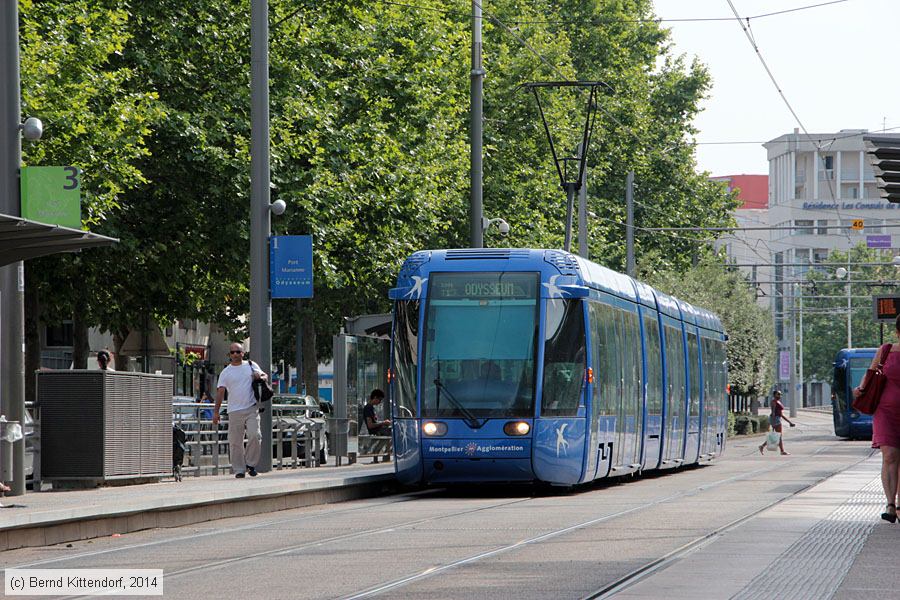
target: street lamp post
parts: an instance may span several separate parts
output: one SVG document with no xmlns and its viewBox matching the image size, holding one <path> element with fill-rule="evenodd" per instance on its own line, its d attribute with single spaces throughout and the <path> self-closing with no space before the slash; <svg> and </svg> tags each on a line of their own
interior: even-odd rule
<svg viewBox="0 0 900 600">
<path fill-rule="evenodd" d="M 847 282 L 847 347 L 848 349 L 852 348 L 852 306 L 851 291 L 850 270 L 840 266 L 835 272 L 836 277 L 843 280 L 846 276 Z M 849 252 L 848 254 L 848 268 L 849 266 Z"/>
<path fill-rule="evenodd" d="M 14 0 L 0 4 L 0 81 L 4 82 L 0 90 L 0 213 L 16 217 L 21 215 L 18 174 L 21 160 L 19 46 L 18 33 L 18 5 Z M 25 411 L 24 380 L 24 263 L 19 261 L 0 268 L 0 369 L 0 411 L 10 420 L 24 423 Z M 13 444 L 12 495 L 23 495 L 25 491 L 24 439 Z"/>
<path fill-rule="evenodd" d="M 268 59 L 268 0 L 252 0 L 251 7 L 251 156 L 250 267 L 250 345 L 252 359 L 271 377 L 271 301 L 269 293 L 268 264 L 268 245 L 271 224 L 270 213 L 273 209 L 269 202 L 270 194 Z M 271 471 L 272 462 L 272 420 L 271 407 L 260 413 L 260 427 L 262 435 L 262 449 L 257 469 L 261 472 Z"/>
</svg>

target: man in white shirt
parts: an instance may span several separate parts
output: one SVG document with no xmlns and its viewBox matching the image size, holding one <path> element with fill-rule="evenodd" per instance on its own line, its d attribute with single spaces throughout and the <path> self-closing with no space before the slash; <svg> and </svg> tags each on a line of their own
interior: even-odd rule
<svg viewBox="0 0 900 600">
<path fill-rule="evenodd" d="M 257 476 L 256 466 L 259 459 L 261 447 L 261 436 L 259 416 L 252 384 L 254 379 L 267 379 L 266 374 L 254 363 L 243 360 L 243 346 L 237 342 L 230 345 L 229 358 L 231 363 L 223 369 L 218 379 L 213 423 L 218 425 L 220 408 L 227 389 L 228 395 L 228 415 L 229 419 L 228 436 L 231 465 L 236 478 L 244 478 L 246 473 L 253 477 Z M 245 430 L 247 437 L 246 451 L 244 447 Z"/>
</svg>

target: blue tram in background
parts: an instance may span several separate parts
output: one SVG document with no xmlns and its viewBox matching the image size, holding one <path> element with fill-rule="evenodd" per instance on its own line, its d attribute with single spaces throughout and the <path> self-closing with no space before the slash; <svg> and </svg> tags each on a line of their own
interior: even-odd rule
<svg viewBox="0 0 900 600">
<path fill-rule="evenodd" d="M 715 458 L 724 450 L 727 416 L 725 333 L 717 316 L 666 295 L 626 276 L 560 250 L 514 249 L 463 249 L 419 251 L 406 259 L 390 297 L 394 302 L 390 381 L 396 473 L 404 483 L 535 482 L 569 485 L 651 469 L 670 469 Z"/>
<path fill-rule="evenodd" d="M 832 401 L 834 429 L 837 436 L 853 439 L 872 439 L 872 416 L 863 414 L 852 409 L 852 389 L 859 385 L 878 348 L 854 348 L 841 350 L 837 353 L 834 363 L 832 387 Z"/>
</svg>

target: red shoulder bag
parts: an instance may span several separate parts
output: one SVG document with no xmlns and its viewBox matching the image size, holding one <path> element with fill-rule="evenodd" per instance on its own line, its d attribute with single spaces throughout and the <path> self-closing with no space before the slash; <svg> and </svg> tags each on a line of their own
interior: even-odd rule
<svg viewBox="0 0 900 600">
<path fill-rule="evenodd" d="M 884 344 L 879 351 L 879 361 L 875 369 L 868 368 L 864 380 L 866 383 L 865 388 L 860 388 L 860 395 L 854 399 L 851 406 L 855 410 L 861 413 L 871 415 L 875 413 L 884 387 L 886 383 L 887 379 L 883 372 L 883 366 L 891 347 L 891 344 Z"/>
</svg>

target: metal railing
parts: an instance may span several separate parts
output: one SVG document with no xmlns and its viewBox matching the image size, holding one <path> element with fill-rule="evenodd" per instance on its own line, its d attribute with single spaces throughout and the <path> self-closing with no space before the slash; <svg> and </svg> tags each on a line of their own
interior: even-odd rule
<svg viewBox="0 0 900 600">
<path fill-rule="evenodd" d="M 221 415 L 218 427 L 212 423 L 213 405 L 186 399 L 182 402 L 176 399 L 173 403 L 173 425 L 184 431 L 186 451 L 181 471 L 196 476 L 221 474 L 229 471 L 231 466 L 228 454 L 228 429 L 227 402 L 221 406 L 227 411 Z M 273 469 L 308 467 L 320 467 L 320 457 L 324 448 L 324 419 L 320 418 L 318 407 L 307 404 L 272 404 Z"/>
</svg>

